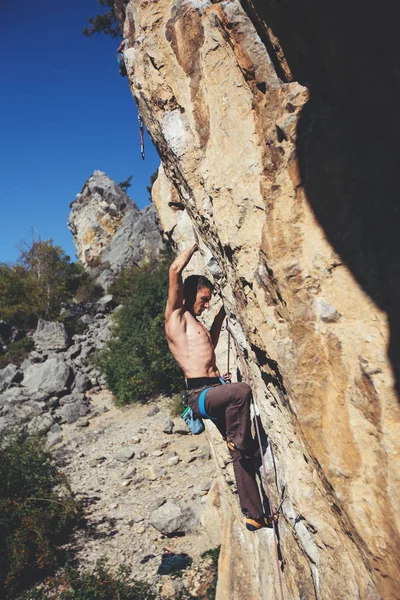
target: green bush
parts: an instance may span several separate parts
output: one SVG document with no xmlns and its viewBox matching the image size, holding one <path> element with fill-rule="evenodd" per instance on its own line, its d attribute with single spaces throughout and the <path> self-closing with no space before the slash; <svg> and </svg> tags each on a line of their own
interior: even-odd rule
<svg viewBox="0 0 400 600">
<path fill-rule="evenodd" d="M 59 600 L 153 600 L 157 597 L 148 584 L 129 580 L 130 569 L 122 565 L 115 575 L 111 574 L 104 559 L 100 559 L 94 570 L 81 573 L 71 566 L 64 569 L 54 578 L 48 580 L 35 590 L 31 591 L 23 596 L 22 600 L 47 600 L 51 598 Z"/>
<path fill-rule="evenodd" d="M 18 341 L 9 344 L 7 351 L 4 355 L 0 356 L 0 369 L 3 368 L 9 364 L 12 363 L 19 367 L 23 361 L 29 354 L 34 348 L 34 342 L 32 338 L 28 337 L 24 337 Z"/>
<path fill-rule="evenodd" d="M 200 558 L 207 558 L 211 560 L 210 570 L 213 575 L 212 579 L 206 593 L 207 600 L 215 600 L 217 584 L 218 580 L 218 565 L 221 546 L 217 547 L 207 551 L 202 554 Z"/>
<path fill-rule="evenodd" d="M 155 267 L 147 266 L 128 273 L 123 273 L 113 289 L 114 294 L 116 289 L 117 302 L 123 300 L 127 303 L 115 316 L 115 325 L 113 337 L 98 357 L 98 364 L 105 377 L 108 386 L 117 398 L 118 405 L 144 400 L 158 393 L 171 393 L 179 391 L 183 386 L 183 375 L 169 351 L 164 330 L 164 314 L 168 291 L 168 280 L 169 260 L 161 260 Z"/>
<path fill-rule="evenodd" d="M 75 500 L 65 478 L 54 465 L 50 453 L 44 449 L 43 440 L 38 435 L 27 437 L 10 430 L 3 430 L 0 434 L 0 596 L 7 598 L 14 598 L 17 591 L 24 588 L 36 578 L 57 564 L 57 545 L 64 537 L 80 514 L 80 506 Z"/>
</svg>

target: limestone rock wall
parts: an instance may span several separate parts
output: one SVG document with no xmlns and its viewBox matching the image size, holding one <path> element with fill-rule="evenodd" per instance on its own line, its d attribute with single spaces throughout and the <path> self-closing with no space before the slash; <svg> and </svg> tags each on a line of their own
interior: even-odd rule
<svg viewBox="0 0 400 600">
<path fill-rule="evenodd" d="M 399 255 L 397 247 L 399 216 L 396 198 L 395 151 L 392 132 L 366 126 L 365 115 L 377 115 L 377 100 L 370 99 L 360 112 L 362 78 L 357 70 L 359 54 L 353 55 L 341 77 L 336 72 L 346 61 L 334 61 L 329 36 L 307 34 L 300 28 L 323 10 L 313 13 L 313 2 L 309 2 L 297 22 L 293 3 L 280 4 L 232 0 L 134 0 L 117 3 L 130 47 L 126 53 L 130 86 L 142 116 L 161 157 L 163 168 L 153 192 L 164 230 L 182 247 L 200 236 L 203 260 L 202 266 L 215 281 L 246 359 L 253 387 L 271 444 L 267 459 L 275 506 L 283 490 L 287 495 L 279 525 L 281 567 L 286 597 L 293 599 L 399 599 L 399 460 L 398 343 Z M 223 507 L 225 529 L 217 598 L 243 599 L 243 588 L 251 599 L 279 597 L 272 533 L 266 530 L 253 536 L 244 531 L 235 497 L 229 492 L 222 468 L 217 503 Z M 346 79 L 356 80 L 346 94 L 339 91 Z M 342 14 L 337 11 L 332 28 L 339 31 Z M 218 459 L 218 439 L 212 441 Z"/>
<path fill-rule="evenodd" d="M 122 268 L 156 259 L 163 244 L 158 215 L 153 204 L 140 211 L 134 202 L 114 181 L 101 171 L 95 171 L 91 177 L 86 181 L 82 191 L 71 205 L 71 210 L 68 221 L 68 227 L 73 235 L 78 259 L 98 277 L 98 282 L 105 287 Z"/>
</svg>

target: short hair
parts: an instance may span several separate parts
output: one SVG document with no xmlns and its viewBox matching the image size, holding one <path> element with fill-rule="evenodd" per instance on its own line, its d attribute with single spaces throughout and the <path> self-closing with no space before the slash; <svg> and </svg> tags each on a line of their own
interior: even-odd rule
<svg viewBox="0 0 400 600">
<path fill-rule="evenodd" d="M 209 289 L 213 292 L 213 285 L 209 279 L 204 276 L 198 275 L 191 275 L 185 279 L 184 284 L 184 299 L 194 298 L 199 290 L 203 288 Z"/>
</svg>

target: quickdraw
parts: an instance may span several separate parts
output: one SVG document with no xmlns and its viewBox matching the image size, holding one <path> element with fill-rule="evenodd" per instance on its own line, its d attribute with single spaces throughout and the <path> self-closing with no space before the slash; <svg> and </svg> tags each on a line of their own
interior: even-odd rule
<svg viewBox="0 0 400 600">
<path fill-rule="evenodd" d="M 138 116 L 139 127 L 140 141 L 140 148 L 141 152 L 142 160 L 145 160 L 145 156 L 144 137 L 144 123 L 139 113 Z"/>
</svg>

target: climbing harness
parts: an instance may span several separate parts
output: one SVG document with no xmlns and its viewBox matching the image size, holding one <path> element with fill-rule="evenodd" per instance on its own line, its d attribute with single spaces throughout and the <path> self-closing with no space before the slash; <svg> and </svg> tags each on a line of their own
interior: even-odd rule
<svg viewBox="0 0 400 600">
<path fill-rule="evenodd" d="M 198 407 L 201 417 L 206 418 L 204 419 L 216 420 L 216 419 L 209 416 L 206 411 L 205 406 L 205 401 L 206 393 L 212 388 L 205 388 L 201 393 L 198 400 Z"/>
<path fill-rule="evenodd" d="M 141 152 L 142 160 L 145 160 L 145 156 L 144 139 L 144 126 L 143 121 L 139 113 L 138 116 L 139 127 L 140 141 L 140 148 Z"/>
<path fill-rule="evenodd" d="M 259 447 L 262 464 L 262 469 L 266 493 L 268 501 L 270 513 L 267 517 L 267 523 L 272 525 L 274 536 L 274 542 L 279 583 L 281 600 L 284 600 L 283 584 L 279 560 L 278 539 L 277 523 L 282 506 L 286 496 L 283 497 L 276 511 L 273 510 L 273 506 L 271 498 L 270 489 L 268 481 L 267 472 L 257 416 L 260 415 L 259 408 L 253 396 L 252 397 L 254 413 L 254 421 Z M 230 372 L 230 367 L 229 363 L 230 357 L 229 351 L 230 345 L 230 339 L 232 336 L 234 343 L 236 352 L 240 362 L 243 374 L 243 379 L 245 383 L 250 384 L 250 379 L 247 367 L 242 352 L 236 339 L 232 334 L 229 325 L 228 318 L 226 321 L 226 328 L 228 332 L 228 360 L 227 371 Z"/>
</svg>

